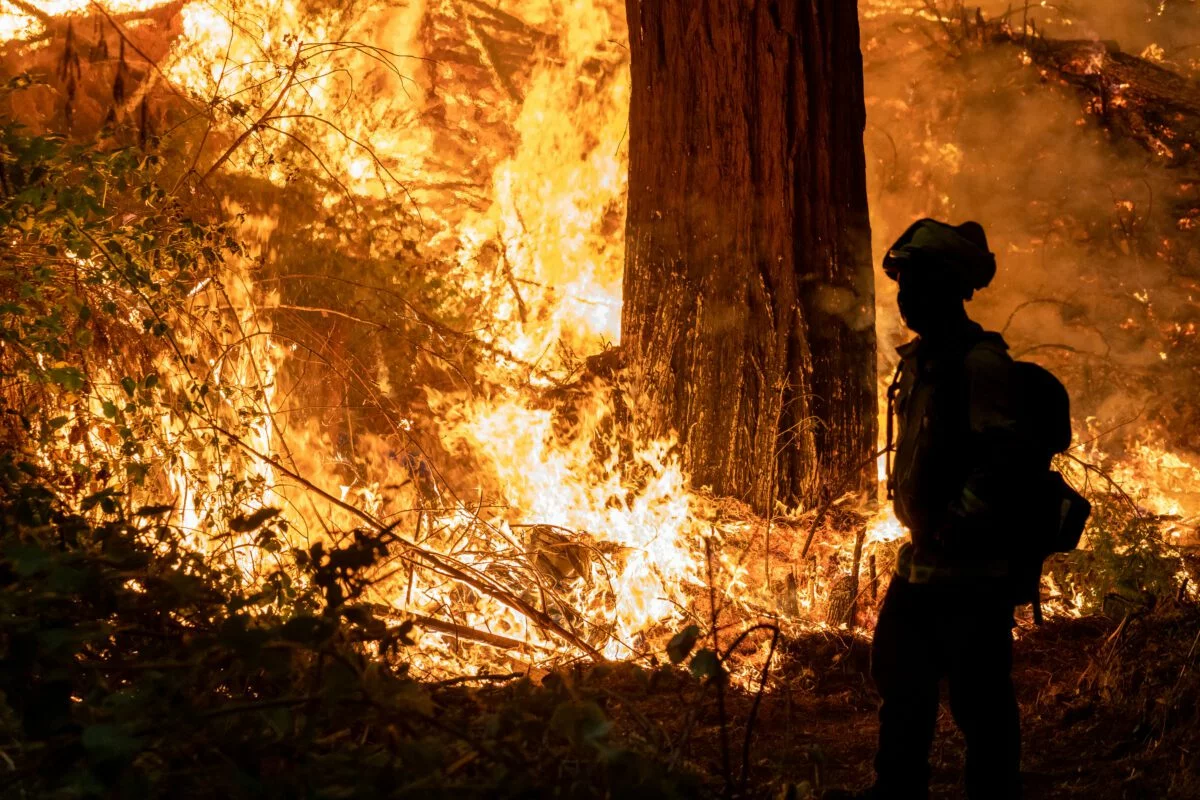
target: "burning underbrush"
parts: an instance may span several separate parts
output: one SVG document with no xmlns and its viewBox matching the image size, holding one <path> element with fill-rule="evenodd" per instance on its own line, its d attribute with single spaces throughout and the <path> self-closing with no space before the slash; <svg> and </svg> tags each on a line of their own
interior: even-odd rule
<svg viewBox="0 0 1200 800">
<path fill-rule="evenodd" d="M 623 8 L 607 0 L 319 4 L 269 0 L 92 3 L 0 1 L 0 60 L 6 72 L 0 140 L 1 500 L 0 597 L 12 670 L 3 673 L 16 776 L 78 793 L 145 795 L 201 775 L 215 793 L 328 789 L 331 795 L 390 796 L 439 788 L 520 793 L 546 784 L 693 796 L 704 787 L 822 785 L 826 761 L 796 707 L 846 745 L 846 715 L 869 711 L 862 632 L 873 624 L 904 531 L 879 497 L 831 494 L 812 508 L 773 507 L 766 515 L 689 483 L 676 441 L 642 435 L 621 371 L 620 326 L 629 83 Z M 973 217 L 986 221 L 1004 270 L 971 311 L 1010 340 L 1015 354 L 1050 364 L 1073 391 L 1077 442 L 1058 466 L 1097 506 L 1082 549 L 1050 560 L 1042 592 L 1050 625 L 1034 631 L 1023 610 L 1019 642 L 1061 674 L 1084 670 L 1079 687 L 1054 686 L 1059 722 L 1101 696 L 1139 718 L 1138 740 L 1152 751 L 1187 714 L 1193 652 L 1180 650 L 1199 583 L 1200 443 L 1195 438 L 1195 191 L 1187 107 L 1151 114 L 1160 71 L 1196 74 L 1181 52 L 1135 57 L 1018 30 L 1012 17 L 990 19 L 892 0 L 863 3 L 872 215 L 877 248 L 917 216 Z M 1140 684 L 1137 656 L 1161 632 L 1173 638 L 1162 663 L 1184 670 L 1173 684 L 1157 665 Z M 1050 663 L 1080 616 L 1096 663 Z M 885 344 L 904 336 L 882 279 L 877 332 Z M 752 737 L 764 735 L 778 758 L 751 759 Z M 879 373 L 885 385 L 895 358 L 882 346 Z M 1011 116 L 1038 122 L 1014 132 Z"/>
<path fill-rule="evenodd" d="M 636 403 L 622 391 L 619 348 L 628 81 L 622 8 L 605 2 L 529 2 L 507 9 L 480 2 L 329 6 L 258 0 L 240 3 L 35 4 L 5 18 L 4 65 L 40 76 L 8 87 L 6 140 L 6 220 L 14 246 L 6 258 L 5 352 L 6 442 L 70 503 L 93 514 L 122 513 L 167 549 L 182 544 L 251 592 L 261 614 L 278 614 L 315 588 L 310 568 L 365 537 L 381 548 L 353 570 L 358 603 L 420 645 L 406 655 L 423 678 L 544 670 L 583 657 L 662 662 L 668 643 L 691 628 L 721 631 L 709 652 L 721 654 L 747 626 L 763 624 L 730 662 L 745 685 L 756 686 L 773 647 L 771 634 L 870 626 L 903 530 L 874 497 L 834 497 L 817 508 L 778 508 L 765 518 L 689 483 L 674 442 L 638 436 Z M 1189 366 L 1194 331 L 1180 320 L 1187 307 L 1164 309 L 1169 258 L 1154 259 L 1155 291 L 1089 272 L 1087 297 L 1042 303 L 1033 286 L 1038 257 L 1061 263 L 1108 248 L 1123 258 L 1142 257 L 1159 224 L 1120 195 L 1101 213 L 1081 202 L 1064 222 L 1042 201 L 1032 210 L 994 209 L 1015 276 L 983 314 L 1016 324 L 1010 336 L 1023 352 L 1075 353 L 1055 365 L 1077 391 L 1079 442 L 1061 467 L 1100 507 L 1085 550 L 1056 561 L 1045 585 L 1049 610 L 1072 615 L 1147 603 L 1147 597 L 1194 593 L 1197 457 L 1162 405 L 1131 428 L 1113 427 L 1162 383 L 1165 354 Z M 922 115 L 921 94 L 879 89 L 871 99 L 875 126 L 893 114 L 927 128 L 894 141 L 871 130 L 878 245 L 899 222 L 926 213 L 956 214 L 945 189 L 968 181 L 962 148 Z M 1020 222 L 1027 212 L 1053 231 L 1035 242 Z M 882 298 L 880 337 L 896 338 L 898 323 Z M 913 26 L 945 22 L 871 4 Z M 967 90 L 937 102 L 967 109 Z M 1111 337 L 1113 352 L 1078 353 Z M 1047 329 L 1064 342 L 1034 339 Z"/>
</svg>

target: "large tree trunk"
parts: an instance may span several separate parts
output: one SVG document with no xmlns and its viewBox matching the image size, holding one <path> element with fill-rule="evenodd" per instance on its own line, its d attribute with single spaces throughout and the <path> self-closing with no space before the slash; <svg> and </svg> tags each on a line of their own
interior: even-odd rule
<svg viewBox="0 0 1200 800">
<path fill-rule="evenodd" d="M 627 0 L 631 46 L 630 177 L 622 343 L 626 354 L 634 417 L 641 433 L 677 432 L 694 483 L 745 500 L 762 511 L 774 500 L 811 505 L 834 491 L 872 485 L 875 471 L 863 468 L 875 446 L 876 404 L 873 279 L 865 183 L 863 79 L 856 2 L 840 0 Z"/>
</svg>

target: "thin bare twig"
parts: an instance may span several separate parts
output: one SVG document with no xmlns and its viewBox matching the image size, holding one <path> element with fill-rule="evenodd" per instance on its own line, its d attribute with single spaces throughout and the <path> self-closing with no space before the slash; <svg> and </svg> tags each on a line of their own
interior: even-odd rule
<svg viewBox="0 0 1200 800">
<path fill-rule="evenodd" d="M 818 511 L 809 527 L 805 541 L 800 554 L 801 559 L 806 557 L 813 541 L 817 529 L 835 502 L 844 496 L 846 488 L 862 469 L 877 461 L 879 457 L 887 453 L 889 448 L 885 447 L 875 453 L 855 468 L 843 476 L 836 490 L 828 495 L 826 501 Z"/>
<path fill-rule="evenodd" d="M 289 92 L 295 82 L 298 69 L 301 63 L 302 42 L 298 47 L 292 62 L 287 69 L 288 77 L 283 87 L 277 94 L 271 104 L 264 112 L 257 121 L 240 134 L 235 140 L 198 180 L 198 185 L 203 185 L 209 177 L 231 157 L 253 133 L 260 129 L 267 122 L 271 120 L 276 110 Z"/>
<path fill-rule="evenodd" d="M 757 715 L 781 632 L 777 625 L 770 623 L 759 623 L 743 631 L 729 646 L 721 659 L 722 663 L 727 660 L 741 643 L 752 633 L 759 630 L 772 630 L 772 638 L 770 648 L 762 669 L 758 687 L 748 716 L 742 749 L 742 763 L 740 779 L 741 791 L 745 795 L 749 778 L 749 763 L 752 737 Z"/>
<path fill-rule="evenodd" d="M 733 787 L 728 736 L 728 728 L 724 686 L 724 667 L 720 658 L 718 615 L 714 584 L 712 542 L 715 535 L 715 526 L 710 537 L 705 537 L 706 574 L 710 606 L 712 649 L 717 662 L 717 674 L 712 678 L 716 686 L 723 776 L 725 780 L 725 798 L 732 798 Z"/>
<path fill-rule="evenodd" d="M 276 459 L 253 448 L 237 435 L 214 423 L 210 423 L 211 427 L 249 454 L 269 465 L 296 481 L 303 487 L 360 519 L 375 530 L 388 535 L 389 540 L 399 544 L 441 574 L 472 587 L 508 607 L 523 614 L 542 628 L 601 662 L 606 660 L 598 650 L 564 627 L 548 615 L 534 607 L 521 598 L 483 578 L 469 574 L 470 567 L 457 567 L 444 557 L 405 539 L 395 532 L 395 525 L 386 525 L 368 513 L 322 489 Z"/>
<path fill-rule="evenodd" d="M 1095 473 L 1104 479 L 1132 508 L 1136 517 L 1143 518 L 1143 512 L 1137 503 L 1120 484 L 1101 468 L 1068 452 L 1061 454 L 1081 466 L 1086 472 Z"/>
</svg>

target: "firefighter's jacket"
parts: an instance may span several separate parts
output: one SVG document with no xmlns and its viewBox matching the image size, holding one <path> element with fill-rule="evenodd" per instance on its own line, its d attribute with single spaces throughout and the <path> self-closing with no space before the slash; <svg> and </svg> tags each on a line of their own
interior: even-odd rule
<svg viewBox="0 0 1200 800">
<path fill-rule="evenodd" d="M 1017 420 L 1018 398 L 1012 358 L 1002 337 L 971 322 L 958 334 L 936 343 L 917 339 L 897 349 L 902 359 L 895 397 L 897 435 L 890 483 L 897 518 L 910 529 L 911 543 L 901 549 L 896 572 L 914 583 L 971 581 L 1007 577 L 1009 569 L 1007 540 L 1020 520 L 1021 495 L 1020 476 L 1028 474 L 1028 447 Z"/>
</svg>

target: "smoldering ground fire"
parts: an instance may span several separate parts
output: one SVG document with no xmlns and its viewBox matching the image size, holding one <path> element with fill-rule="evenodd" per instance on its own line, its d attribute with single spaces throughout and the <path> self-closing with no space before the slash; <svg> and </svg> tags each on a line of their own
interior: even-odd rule
<svg viewBox="0 0 1200 800">
<path fill-rule="evenodd" d="M 786 632 L 869 629 L 902 529 L 870 480 L 831 481 L 822 497 L 723 498 L 693 480 L 678 432 L 643 431 L 620 349 L 629 172 L 630 56 L 625 4 L 609 0 L 328 4 L 275 0 L 91 3 L 62 0 L 0 6 L 5 72 L 34 79 L 6 96 L 6 113 L 32 131 L 127 145 L 165 162 L 166 192 L 229 222 L 245 251 L 222 253 L 207 272 L 174 277 L 183 300 L 164 311 L 172 342 L 125 348 L 154 328 L 153 313 L 128 286 L 92 285 L 93 300 L 132 310 L 103 331 L 85 381 L 37 387 L 52 432 L 20 448 L 45 468 L 67 474 L 75 503 L 116 486 L 129 509 L 153 507 L 209 560 L 234 565 L 248 586 L 285 571 L 292 551 L 344 542 L 354 528 L 385 529 L 394 540 L 363 597 L 392 624 L 415 620 L 413 670 L 441 680 L 479 672 L 541 671 L 586 655 L 645 662 L 689 623 L 770 621 Z M 1192 17 L 1168 27 L 1153 3 L 1086 10 L 964 8 L 913 0 L 866 0 L 859 9 L 865 88 L 866 194 L 875 256 L 918 216 L 984 220 L 1000 265 L 995 285 L 972 302 L 972 314 L 1063 377 L 1074 398 L 1076 444 L 1058 466 L 1096 501 L 1099 519 L 1080 553 L 1054 562 L 1044 580 L 1046 615 L 1082 616 L 1156 592 L 1194 598 L 1200 463 L 1194 413 L 1197 190 L 1187 105 L 1151 113 L 1139 76 L 1196 75 Z M 828 287 L 829 303 L 857 323 L 875 318 L 880 438 L 885 428 L 883 398 L 904 333 L 887 281 L 876 281 L 877 298 L 865 305 Z M 770 646 L 753 636 L 733 670 L 737 680 L 756 687 Z M 93 253 L 63 253 L 63 269 L 96 276 L 112 267 L 100 246 Z M 1132 591 L 1116 585 L 1114 562 L 1154 555 Z M 126 406 L 142 393 L 163 399 L 135 426 Z M 1132 40 L 1121 51 L 1107 41 L 1117 27 Z"/>
</svg>

